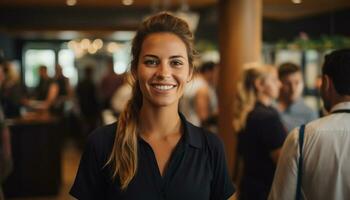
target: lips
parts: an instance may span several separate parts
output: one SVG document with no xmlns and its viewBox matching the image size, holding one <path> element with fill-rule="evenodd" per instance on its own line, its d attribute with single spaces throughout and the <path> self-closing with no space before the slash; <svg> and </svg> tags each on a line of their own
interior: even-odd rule
<svg viewBox="0 0 350 200">
<path fill-rule="evenodd" d="M 152 87 L 160 91 L 167 91 L 172 89 L 176 87 L 176 85 L 172 84 L 151 84 Z"/>
</svg>

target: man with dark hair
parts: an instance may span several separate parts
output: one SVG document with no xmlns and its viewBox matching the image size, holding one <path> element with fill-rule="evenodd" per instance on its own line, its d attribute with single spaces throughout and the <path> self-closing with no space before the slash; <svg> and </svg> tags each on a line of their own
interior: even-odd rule
<svg viewBox="0 0 350 200">
<path fill-rule="evenodd" d="M 282 84 L 280 91 L 280 95 L 277 102 L 277 109 L 281 116 L 283 122 L 288 132 L 294 128 L 311 121 L 317 118 L 316 112 L 314 111 L 305 104 L 302 98 L 303 86 L 304 88 L 303 76 L 300 67 L 292 63 L 287 62 L 280 65 L 278 71 L 280 80 Z"/>
<path fill-rule="evenodd" d="M 297 182 L 299 182 L 302 199 L 348 199 L 350 195 L 350 117 L 350 49 L 343 49 L 334 51 L 325 57 L 325 62 L 323 68 L 321 94 L 325 107 L 331 114 L 309 123 L 305 126 L 304 136 L 299 133 L 299 128 L 294 129 L 289 135 L 286 140 L 282 150 L 275 176 L 269 199 L 272 200 L 276 199 L 280 200 L 291 199 L 295 199 L 297 188 Z M 302 175 L 297 176 L 299 171 Z M 298 165 L 300 161 L 303 165 Z"/>
</svg>

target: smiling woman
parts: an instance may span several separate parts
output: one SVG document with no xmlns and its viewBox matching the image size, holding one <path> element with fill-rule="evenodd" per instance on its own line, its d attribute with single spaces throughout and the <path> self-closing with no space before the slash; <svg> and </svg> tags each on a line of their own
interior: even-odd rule
<svg viewBox="0 0 350 200">
<path fill-rule="evenodd" d="M 173 34 L 169 33 L 156 33 L 147 37 L 144 41 L 140 57 L 141 58 L 138 65 L 137 75 L 139 78 L 140 87 L 144 98 L 143 100 L 144 104 L 152 104 L 160 106 L 166 106 L 171 105 L 175 106 L 174 111 L 176 112 L 179 99 L 183 93 L 184 85 L 190 80 L 192 73 L 192 69 L 190 67 L 186 52 L 186 47 L 180 38 Z"/>
<path fill-rule="evenodd" d="M 75 182 L 71 190 L 71 194 L 78 199 L 166 199 L 174 200 L 179 199 L 224 200 L 229 198 L 235 191 L 228 174 L 222 142 L 213 134 L 192 125 L 178 111 L 179 100 L 182 96 L 184 87 L 191 78 L 193 70 L 193 61 L 194 51 L 192 41 L 192 35 L 186 22 L 168 13 L 160 13 L 151 17 L 142 23 L 132 43 L 132 55 L 131 68 L 133 95 L 126 108 L 121 114 L 116 123 L 98 129 L 90 135 L 88 144 L 82 156 Z"/>
</svg>

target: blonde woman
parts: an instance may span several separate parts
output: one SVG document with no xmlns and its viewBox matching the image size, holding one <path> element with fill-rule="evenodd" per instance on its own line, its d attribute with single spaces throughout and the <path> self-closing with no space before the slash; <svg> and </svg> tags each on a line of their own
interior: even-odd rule
<svg viewBox="0 0 350 200">
<path fill-rule="evenodd" d="M 236 132 L 239 132 L 239 139 L 238 150 L 243 162 L 243 176 L 240 185 L 239 199 L 244 199 L 255 200 L 266 199 L 269 193 L 273 178 L 279 153 L 286 136 L 286 131 L 282 124 L 277 111 L 271 106 L 273 102 L 278 96 L 281 85 L 279 81 L 276 68 L 269 66 L 256 66 L 245 69 L 244 73 L 244 79 L 239 86 L 239 91 L 235 102 L 234 111 L 235 111 L 233 124 Z"/>
<path fill-rule="evenodd" d="M 184 21 L 167 13 L 161 13 L 147 19 L 140 27 L 132 43 L 132 51 L 131 72 L 133 79 L 133 95 L 126 108 L 120 115 L 116 123 L 96 130 L 90 136 L 86 149 L 82 156 L 75 182 L 70 193 L 78 199 L 97 199 L 156 200 L 160 199 L 179 200 L 228 199 L 235 191 L 228 175 L 222 142 L 216 136 L 190 124 L 178 111 L 179 100 L 183 94 L 184 87 L 191 78 L 193 70 L 193 63 L 194 50 L 192 44 L 192 34 Z"/>
</svg>

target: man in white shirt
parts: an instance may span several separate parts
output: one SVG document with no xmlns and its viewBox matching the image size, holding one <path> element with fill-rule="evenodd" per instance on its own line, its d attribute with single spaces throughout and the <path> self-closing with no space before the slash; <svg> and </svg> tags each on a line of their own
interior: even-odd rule
<svg viewBox="0 0 350 200">
<path fill-rule="evenodd" d="M 302 172 L 301 195 L 303 199 L 328 200 L 341 200 L 350 198 L 350 77 L 350 49 L 344 49 L 335 51 L 325 57 L 325 62 L 323 68 L 323 73 L 321 91 L 326 110 L 330 111 L 330 115 L 311 122 L 306 125 L 302 155 L 303 161 Z M 296 198 L 297 176 L 298 172 L 299 146 L 298 140 L 299 136 L 299 128 L 295 128 L 288 136 L 282 149 L 269 198 L 271 200 L 291 200 Z"/>
</svg>

